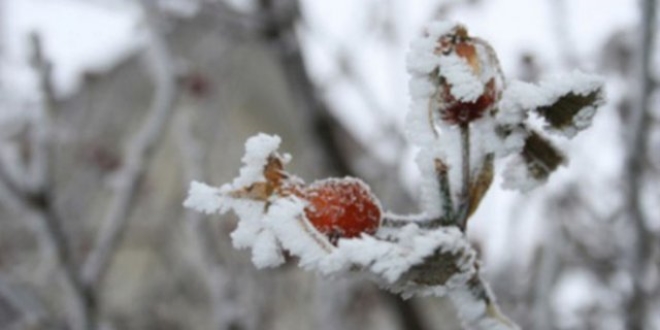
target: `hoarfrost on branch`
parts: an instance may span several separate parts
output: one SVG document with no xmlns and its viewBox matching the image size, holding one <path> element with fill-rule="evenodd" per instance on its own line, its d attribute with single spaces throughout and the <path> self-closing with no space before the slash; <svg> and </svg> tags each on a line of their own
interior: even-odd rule
<svg viewBox="0 0 660 330">
<path fill-rule="evenodd" d="M 505 80 L 494 50 L 487 42 L 469 35 L 464 25 L 448 22 L 433 22 L 419 39 L 413 42 L 407 60 L 410 82 L 411 105 L 406 121 L 406 128 L 410 142 L 420 147 L 417 163 L 423 176 L 421 213 L 414 215 L 400 215 L 383 211 L 379 201 L 362 181 L 354 178 L 326 179 L 308 185 L 284 169 L 292 156 L 278 153 L 281 138 L 261 133 L 248 139 L 239 176 L 229 183 L 218 188 L 192 181 L 184 206 L 207 214 L 234 211 L 240 221 L 231 236 L 235 249 L 252 249 L 252 260 L 257 268 L 276 267 L 287 261 L 288 256 L 295 257 L 302 268 L 328 276 L 356 273 L 366 274 L 383 287 L 406 297 L 417 295 L 448 296 L 455 304 L 465 326 L 478 329 L 518 329 L 500 311 L 488 286 L 480 277 L 478 260 L 465 234 L 467 222 L 490 187 L 497 159 L 510 158 L 504 173 L 504 187 L 527 191 L 544 183 L 557 168 L 566 163 L 565 156 L 546 137 L 546 131 L 570 138 L 589 126 L 597 108 L 604 103 L 602 80 L 596 76 L 579 72 L 551 77 L 536 84 Z M 528 121 L 536 116 L 546 123 L 541 131 L 533 128 Z"/>
</svg>

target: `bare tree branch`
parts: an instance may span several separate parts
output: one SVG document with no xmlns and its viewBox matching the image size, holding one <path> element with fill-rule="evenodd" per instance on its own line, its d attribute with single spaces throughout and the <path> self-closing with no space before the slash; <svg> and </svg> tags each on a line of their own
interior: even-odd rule
<svg viewBox="0 0 660 330">
<path fill-rule="evenodd" d="M 74 329 L 85 330 L 89 325 L 89 312 L 87 307 L 85 294 L 72 257 L 68 239 L 65 233 L 54 205 L 53 186 L 51 169 L 52 153 L 52 117 L 55 105 L 55 98 L 51 75 L 51 65 L 44 55 L 41 40 L 37 34 L 31 34 L 30 39 L 32 50 L 32 64 L 39 77 L 39 85 L 43 100 L 41 112 L 31 118 L 29 129 L 28 147 L 30 156 L 25 162 L 26 171 L 10 173 L 6 169 L 19 168 L 24 164 L 6 164 L 10 161 L 20 161 L 20 159 L 3 158 L 2 171 L 0 171 L 0 194 L 6 206 L 15 211 L 25 214 L 33 223 L 40 241 L 48 256 L 55 259 L 59 275 L 66 291 L 65 300 L 65 309 L 69 318 L 70 326 Z"/>
<path fill-rule="evenodd" d="M 648 148 L 648 139 L 651 122 L 651 96 L 653 88 L 652 65 L 652 57 L 656 27 L 656 12 L 657 8 L 655 0 L 643 0 L 641 9 L 642 24 L 637 78 L 639 86 L 638 102 L 628 130 L 628 138 L 626 142 L 627 157 L 625 181 L 628 187 L 625 203 L 635 229 L 635 238 L 632 243 L 633 247 L 630 269 L 634 284 L 633 294 L 627 306 L 627 313 L 626 328 L 633 330 L 643 330 L 645 326 L 647 312 L 646 295 L 644 291 L 644 282 L 650 265 L 649 261 L 652 256 L 655 238 L 647 226 L 641 196 L 644 184 L 644 166 Z"/>
<path fill-rule="evenodd" d="M 177 74 L 174 70 L 175 66 L 164 39 L 150 21 L 150 43 L 147 50 L 148 62 L 153 65 L 153 78 L 155 91 L 150 109 L 142 125 L 127 146 L 124 165 L 117 173 L 113 197 L 98 235 L 93 249 L 87 258 L 82 269 L 82 275 L 85 285 L 96 289 L 103 277 L 125 230 L 128 218 L 137 196 L 137 191 L 143 179 L 145 170 L 156 146 L 161 138 L 173 111 L 177 92 Z"/>
</svg>

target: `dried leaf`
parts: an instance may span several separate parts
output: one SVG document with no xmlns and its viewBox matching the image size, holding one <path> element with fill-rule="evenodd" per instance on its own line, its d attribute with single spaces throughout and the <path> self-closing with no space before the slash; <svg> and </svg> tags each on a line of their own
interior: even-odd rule
<svg viewBox="0 0 660 330">
<path fill-rule="evenodd" d="M 483 164 L 475 178 L 471 183 L 469 195 L 469 207 L 467 215 L 468 220 L 474 212 L 475 212 L 486 193 L 489 189 L 492 183 L 494 174 L 494 154 L 490 154 L 485 157 Z"/>
<path fill-rule="evenodd" d="M 565 162 L 565 157 L 551 142 L 544 138 L 538 133 L 532 130 L 526 140 L 521 154 L 526 164 L 529 173 L 531 177 L 540 181 L 543 181 L 561 165 Z"/>
</svg>

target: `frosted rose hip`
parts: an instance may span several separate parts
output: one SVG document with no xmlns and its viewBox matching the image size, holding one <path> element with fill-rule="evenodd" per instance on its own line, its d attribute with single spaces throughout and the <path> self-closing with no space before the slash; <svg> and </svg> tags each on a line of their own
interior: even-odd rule
<svg viewBox="0 0 660 330">
<path fill-rule="evenodd" d="M 318 231 L 328 236 L 331 242 L 335 245 L 339 238 L 348 238 L 359 237 L 362 233 L 374 234 L 378 228 L 381 216 L 381 211 L 377 201 L 363 182 L 355 179 L 329 179 L 316 182 L 305 189 L 302 196 L 310 203 L 305 209 L 306 217 Z"/>
</svg>

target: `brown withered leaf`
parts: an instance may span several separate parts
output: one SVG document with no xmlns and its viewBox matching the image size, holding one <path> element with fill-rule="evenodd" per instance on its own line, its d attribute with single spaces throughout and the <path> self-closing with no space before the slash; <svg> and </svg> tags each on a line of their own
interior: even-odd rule
<svg viewBox="0 0 660 330">
<path fill-rule="evenodd" d="M 472 70 L 475 75 L 479 75 L 481 72 L 481 68 L 479 58 L 477 54 L 476 49 L 473 43 L 465 41 L 460 43 L 456 44 L 455 48 L 456 54 L 460 57 L 465 59 L 472 69 Z"/>
<path fill-rule="evenodd" d="M 270 155 L 267 160 L 267 164 L 265 165 L 263 174 L 269 184 L 270 183 L 273 187 L 280 187 L 282 183 L 283 179 L 287 177 L 285 172 L 283 170 L 283 166 L 282 162 L 280 158 L 274 155 Z"/>
<path fill-rule="evenodd" d="M 262 201 L 267 201 L 267 200 L 274 190 L 272 186 L 267 182 L 257 182 L 247 187 L 236 191 L 232 191 L 230 194 L 231 197 L 239 199 L 246 199 Z"/>
<path fill-rule="evenodd" d="M 277 155 L 270 155 L 264 168 L 263 172 L 266 182 L 256 182 L 249 186 L 233 192 L 229 195 L 234 198 L 240 198 L 263 201 L 267 201 L 270 196 L 281 188 L 284 181 L 288 176 L 283 170 L 282 160 Z"/>
<path fill-rule="evenodd" d="M 479 171 L 470 184 L 469 199 L 469 207 L 467 217 L 468 218 L 476 211 L 481 201 L 489 189 L 492 183 L 494 175 L 494 154 L 488 154 L 485 158 L 482 166 Z"/>
</svg>

